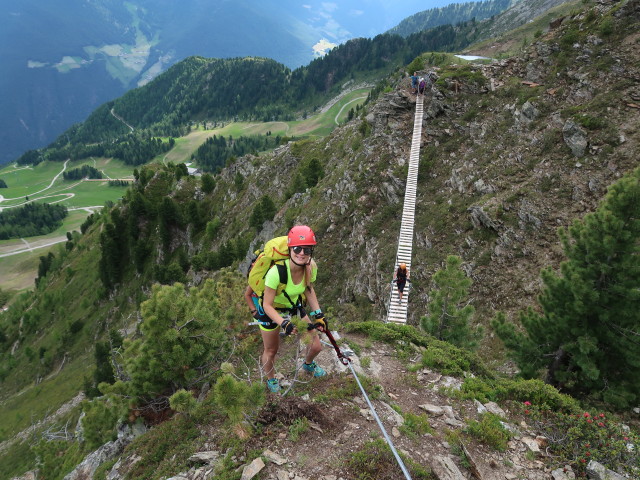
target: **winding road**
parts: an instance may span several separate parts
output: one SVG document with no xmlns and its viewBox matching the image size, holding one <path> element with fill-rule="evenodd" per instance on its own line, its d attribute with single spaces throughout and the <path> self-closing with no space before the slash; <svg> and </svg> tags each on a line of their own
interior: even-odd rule
<svg viewBox="0 0 640 480">
<path fill-rule="evenodd" d="M 361 96 L 363 97 L 359 97 L 355 98 L 344 104 L 336 115 L 334 121 L 336 125 L 339 125 L 338 118 L 346 107 L 351 103 L 355 102 L 359 100 L 366 99 L 367 97 L 365 96 Z"/>
<path fill-rule="evenodd" d="M 60 172 L 53 178 L 48 186 L 39 191 L 25 195 L 31 199 L 21 203 L 4 207 L 0 206 L 0 212 L 4 209 L 15 208 L 37 200 L 56 197 L 63 197 L 59 199 L 47 203 L 51 204 L 58 203 L 74 197 L 76 193 L 68 193 L 58 192 L 34 198 L 32 197 L 51 189 L 56 181 L 64 172 L 70 160 L 66 160 Z M 39 240 L 41 241 L 30 243 L 23 238 L 18 239 L 25 245 L 15 244 L 16 249 L 5 253 L 0 254 L 0 258 L 6 257 L 47 247 L 68 241 L 66 235 Z M 68 208 L 68 211 L 83 210 L 92 213 L 104 206 L 100 206 L 89 206 Z M 5 201 L 9 201 L 21 199 L 26 196 L 22 196 L 13 198 L 6 198 L 0 195 L 0 204 Z M 65 190 L 76 186 L 85 180 L 80 181 L 66 187 Z M 14 246 L 9 246 L 6 248 L 11 248 Z"/>
</svg>

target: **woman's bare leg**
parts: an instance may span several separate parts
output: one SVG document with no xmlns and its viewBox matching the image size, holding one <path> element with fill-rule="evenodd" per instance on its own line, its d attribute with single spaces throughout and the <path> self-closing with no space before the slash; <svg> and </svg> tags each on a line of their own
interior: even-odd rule
<svg viewBox="0 0 640 480">
<path fill-rule="evenodd" d="M 305 363 L 310 364 L 315 358 L 322 350 L 322 346 L 318 334 L 314 331 L 310 331 L 311 339 L 307 348 L 305 359 Z"/>
<path fill-rule="evenodd" d="M 263 341 L 264 349 L 261 359 L 261 366 L 268 380 L 275 377 L 275 371 L 274 364 L 276 355 L 279 349 L 280 343 L 279 328 L 270 331 L 266 331 L 261 329 L 261 333 Z"/>
</svg>

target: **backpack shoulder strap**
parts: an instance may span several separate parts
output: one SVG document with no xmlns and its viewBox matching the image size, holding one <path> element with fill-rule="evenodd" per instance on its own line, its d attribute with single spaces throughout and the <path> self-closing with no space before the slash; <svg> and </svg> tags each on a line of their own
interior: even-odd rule
<svg viewBox="0 0 640 480">
<path fill-rule="evenodd" d="M 278 270 L 279 276 L 279 282 L 286 285 L 288 282 L 288 270 L 286 264 L 282 263 L 277 263 L 279 264 L 276 264 Z"/>
<path fill-rule="evenodd" d="M 276 264 L 278 270 L 279 276 L 279 280 L 280 284 L 284 284 L 286 286 L 288 282 L 288 270 L 287 265 L 283 263 L 284 264 Z M 283 290 L 282 293 L 292 306 L 295 306 L 295 304 L 285 290 Z"/>
</svg>

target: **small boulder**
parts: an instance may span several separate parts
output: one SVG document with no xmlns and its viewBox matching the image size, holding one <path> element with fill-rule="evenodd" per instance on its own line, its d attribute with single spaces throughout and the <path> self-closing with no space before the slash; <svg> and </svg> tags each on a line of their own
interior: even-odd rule
<svg viewBox="0 0 640 480">
<path fill-rule="evenodd" d="M 572 120 L 568 120 L 563 127 L 563 139 L 575 157 L 580 158 L 584 156 L 588 144 L 586 132 L 574 122 Z"/>
</svg>

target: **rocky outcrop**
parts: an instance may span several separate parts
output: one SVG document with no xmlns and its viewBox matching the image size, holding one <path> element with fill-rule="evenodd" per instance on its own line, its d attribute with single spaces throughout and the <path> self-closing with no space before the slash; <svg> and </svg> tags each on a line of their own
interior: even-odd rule
<svg viewBox="0 0 640 480">
<path fill-rule="evenodd" d="M 91 478 L 99 466 L 108 461 L 115 459 L 122 453 L 124 449 L 132 440 L 146 431 L 146 427 L 139 424 L 135 424 L 131 426 L 124 424 L 118 428 L 118 438 L 105 444 L 90 454 L 71 472 L 64 477 L 64 480 L 82 480 Z"/>
<path fill-rule="evenodd" d="M 588 144 L 586 132 L 570 119 L 564 125 L 562 131 L 564 140 L 574 156 L 579 158 L 584 156 Z"/>
</svg>

